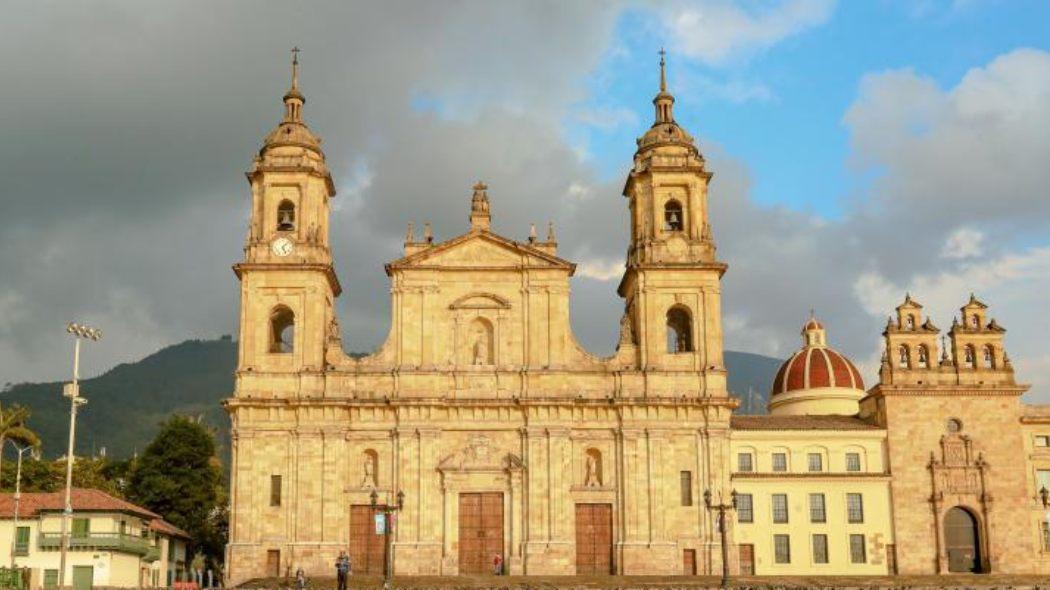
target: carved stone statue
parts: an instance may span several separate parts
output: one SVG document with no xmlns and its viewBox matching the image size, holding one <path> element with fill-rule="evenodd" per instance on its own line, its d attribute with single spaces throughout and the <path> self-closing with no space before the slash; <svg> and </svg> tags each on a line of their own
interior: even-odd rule
<svg viewBox="0 0 1050 590">
<path fill-rule="evenodd" d="M 597 457 L 591 453 L 588 452 L 585 465 L 585 487 L 601 487 L 600 471 Z"/>
<path fill-rule="evenodd" d="M 341 338 L 341 334 L 339 324 L 337 319 L 334 316 L 330 321 L 328 328 L 328 336 L 329 340 L 337 340 Z"/>
<path fill-rule="evenodd" d="M 375 474 L 375 467 L 373 455 L 366 453 L 363 458 L 363 475 L 361 485 L 364 488 L 375 488 L 377 485 Z"/>
<path fill-rule="evenodd" d="M 484 365 L 489 364 L 488 359 L 488 348 L 486 336 L 484 332 L 478 331 L 472 350 L 472 365 Z"/>
</svg>

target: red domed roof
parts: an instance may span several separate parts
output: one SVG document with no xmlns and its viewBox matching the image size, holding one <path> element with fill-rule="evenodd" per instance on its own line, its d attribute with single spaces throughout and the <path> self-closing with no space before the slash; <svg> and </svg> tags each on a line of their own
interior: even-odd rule
<svg viewBox="0 0 1050 590">
<path fill-rule="evenodd" d="M 848 359 L 825 344 L 826 339 L 823 325 L 814 318 L 810 318 L 802 329 L 804 346 L 783 364 L 777 373 L 772 386 L 771 396 L 797 390 L 820 388 L 848 388 L 864 390 L 864 385 L 858 370 Z"/>
</svg>

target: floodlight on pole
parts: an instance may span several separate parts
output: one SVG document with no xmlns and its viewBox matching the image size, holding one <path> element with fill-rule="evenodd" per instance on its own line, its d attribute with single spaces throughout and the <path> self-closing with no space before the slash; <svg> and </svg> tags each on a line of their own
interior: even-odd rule
<svg viewBox="0 0 1050 590">
<path fill-rule="evenodd" d="M 73 322 L 69 322 L 66 328 L 67 333 L 74 337 L 74 352 L 72 381 L 63 387 L 63 396 L 70 398 L 70 418 L 67 455 L 66 456 L 66 477 L 64 509 L 61 525 L 61 546 L 58 588 L 65 588 L 67 554 L 69 547 L 69 530 L 72 513 L 71 495 L 72 485 L 72 475 L 74 459 L 75 430 L 77 407 L 88 402 L 79 395 L 79 368 L 80 346 L 82 340 L 99 341 L 102 337 L 102 330 Z"/>
</svg>

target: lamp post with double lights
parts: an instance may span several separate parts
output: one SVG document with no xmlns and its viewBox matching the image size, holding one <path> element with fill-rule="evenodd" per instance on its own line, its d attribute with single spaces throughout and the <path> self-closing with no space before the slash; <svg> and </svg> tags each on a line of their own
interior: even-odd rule
<svg viewBox="0 0 1050 590">
<path fill-rule="evenodd" d="M 78 406 L 85 404 L 87 400 L 79 395 L 79 369 L 80 345 L 82 340 L 99 341 L 102 336 L 101 330 L 71 322 L 67 326 L 66 331 L 75 339 L 72 381 L 63 387 L 63 395 L 70 399 L 70 418 L 67 457 L 64 511 L 61 526 L 61 545 L 59 575 L 59 588 L 65 588 L 65 579 L 67 556 L 69 545 L 69 527 L 72 514 L 71 495 L 74 458 L 75 428 L 77 410 Z"/>
<path fill-rule="evenodd" d="M 11 568 L 15 569 L 16 547 L 18 542 L 18 538 L 20 507 L 20 500 L 21 496 L 20 491 L 21 472 L 23 457 L 26 452 L 32 452 L 33 456 L 37 456 L 36 447 L 28 446 L 24 447 L 20 447 L 12 439 L 7 439 L 15 449 L 18 456 L 16 474 L 14 498 L 14 529 L 11 550 Z"/>
<path fill-rule="evenodd" d="M 728 547 L 726 513 L 727 510 L 735 510 L 737 505 L 737 493 L 735 489 L 731 491 L 731 502 L 727 504 L 721 501 L 722 499 L 721 493 L 719 493 L 719 503 L 713 503 L 710 488 L 704 491 L 704 499 L 705 505 L 708 510 L 717 510 L 718 514 L 718 527 L 721 539 L 722 571 L 721 588 L 728 588 L 729 580 Z"/>
<path fill-rule="evenodd" d="M 393 567 L 393 555 L 391 549 L 391 539 L 394 527 L 391 516 L 402 509 L 404 504 L 404 492 L 400 490 L 396 493 L 397 505 L 382 504 L 378 504 L 378 492 L 373 488 L 370 496 L 373 513 L 380 510 L 384 516 L 384 534 L 385 540 L 384 553 L 385 557 L 384 580 L 384 589 L 389 590 L 391 587 L 391 582 Z"/>
</svg>

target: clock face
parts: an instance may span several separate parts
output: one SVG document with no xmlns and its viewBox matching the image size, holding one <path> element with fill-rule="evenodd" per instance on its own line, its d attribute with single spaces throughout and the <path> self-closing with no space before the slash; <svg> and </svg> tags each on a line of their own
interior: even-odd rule
<svg viewBox="0 0 1050 590">
<path fill-rule="evenodd" d="M 293 252 L 294 246 L 293 242 L 288 237 L 279 237 L 272 242 L 271 247 L 274 254 L 280 257 L 287 256 Z"/>
</svg>

